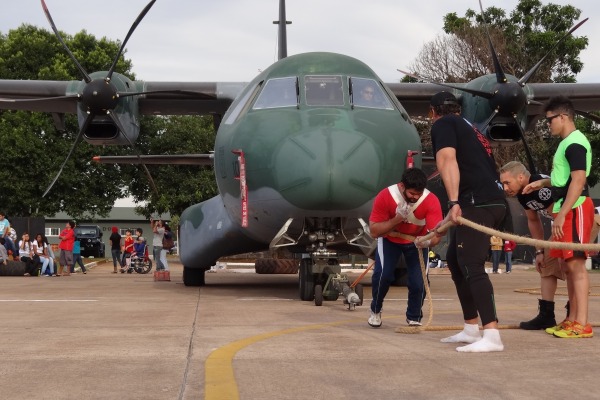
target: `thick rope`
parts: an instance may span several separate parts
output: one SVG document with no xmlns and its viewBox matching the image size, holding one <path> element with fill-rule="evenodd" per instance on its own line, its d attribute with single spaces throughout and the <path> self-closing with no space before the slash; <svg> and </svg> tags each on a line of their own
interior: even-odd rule
<svg viewBox="0 0 600 400">
<path fill-rule="evenodd" d="M 491 236 L 497 236 L 506 240 L 512 240 L 518 243 L 531 245 L 537 248 L 567 249 L 593 251 L 600 251 L 600 244 L 592 244 L 570 243 L 547 241 L 535 239 L 514 234 L 500 231 L 478 224 L 463 217 L 458 217 L 459 223 Z M 419 251 L 419 257 L 424 286 L 426 290 L 426 297 L 429 307 L 428 319 L 424 326 L 399 327 L 394 331 L 398 333 L 419 333 L 425 330 L 429 331 L 446 330 L 458 330 L 463 329 L 463 326 L 443 326 L 429 327 L 433 317 L 433 308 L 431 294 L 427 278 L 425 264 L 423 258 L 422 251 Z M 427 240 L 438 234 L 445 233 L 450 227 L 454 225 L 450 220 L 442 225 L 435 231 L 430 232 L 422 238 L 423 241 Z M 391 231 L 388 235 L 393 237 L 397 237 L 414 242 L 415 237 L 397 232 Z M 499 325 L 497 329 L 519 329 L 519 325 Z M 598 326 L 596 323 L 591 326 Z"/>
<path fill-rule="evenodd" d="M 506 240 L 512 240 L 518 243 L 525 244 L 540 248 L 565 249 L 595 251 L 600 251 L 600 244 L 583 243 L 569 243 L 549 241 L 540 240 L 500 231 L 481 225 L 462 217 L 457 217 L 460 223 L 491 236 L 497 236 Z"/>
</svg>

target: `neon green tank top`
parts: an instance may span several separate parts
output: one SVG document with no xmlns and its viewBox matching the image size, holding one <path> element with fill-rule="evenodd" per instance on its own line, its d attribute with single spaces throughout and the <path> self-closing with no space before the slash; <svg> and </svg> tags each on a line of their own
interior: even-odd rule
<svg viewBox="0 0 600 400">
<path fill-rule="evenodd" d="M 572 144 L 581 144 L 586 150 L 586 177 L 590 175 L 592 155 L 590 143 L 583 133 L 579 130 L 575 130 L 560 142 L 553 159 L 553 165 L 551 175 L 551 183 L 553 187 L 565 187 L 570 177 L 571 171 L 565 153 L 568 147 Z M 554 203 L 553 212 L 556 213 L 560 210 L 564 198 Z M 574 208 L 582 204 L 585 200 L 585 196 L 580 196 L 573 206 Z"/>
</svg>

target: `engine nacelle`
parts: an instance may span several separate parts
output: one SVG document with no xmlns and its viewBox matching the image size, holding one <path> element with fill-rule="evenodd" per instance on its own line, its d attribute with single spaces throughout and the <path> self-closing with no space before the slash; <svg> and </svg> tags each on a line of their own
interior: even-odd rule
<svg viewBox="0 0 600 400">
<path fill-rule="evenodd" d="M 137 89 L 135 83 L 122 74 L 114 73 L 110 80 L 106 79 L 107 72 L 101 71 L 90 74 L 91 82 L 87 83 L 82 81 L 83 89 L 77 87 L 75 92 L 82 93 L 82 97 L 77 109 L 78 122 L 81 129 L 89 115 L 94 115 L 93 119 L 84 130 L 84 139 L 89 143 L 95 145 L 129 145 L 135 142 L 139 135 L 139 118 L 138 95 L 123 95 L 129 93 L 135 93 Z M 109 113 L 119 121 L 121 129 L 115 122 Z"/>
</svg>

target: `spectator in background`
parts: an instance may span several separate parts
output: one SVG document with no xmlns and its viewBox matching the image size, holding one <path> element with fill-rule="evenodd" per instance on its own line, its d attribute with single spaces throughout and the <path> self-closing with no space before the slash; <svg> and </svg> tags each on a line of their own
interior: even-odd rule
<svg viewBox="0 0 600 400">
<path fill-rule="evenodd" d="M 0 264 L 7 265 L 7 262 L 9 259 L 8 253 L 5 247 L 4 248 L 5 240 L 3 237 L 0 237 Z"/>
<path fill-rule="evenodd" d="M 496 236 L 490 236 L 490 242 L 492 257 L 493 273 L 497 275 L 500 262 L 502 251 L 503 243 L 501 238 Z"/>
<path fill-rule="evenodd" d="M 512 267 L 512 254 L 514 250 L 516 247 L 516 242 L 515 242 L 511 240 L 506 240 L 504 243 L 505 260 L 506 266 L 506 274 L 511 273 Z"/>
<path fill-rule="evenodd" d="M 109 239 L 111 243 L 111 252 L 113 263 L 114 270 L 112 272 L 116 274 L 118 272 L 117 267 L 118 263 L 122 269 L 123 265 L 121 262 L 121 240 L 122 238 L 118 231 L 118 227 L 114 226 L 112 228 L 112 233 Z"/>
<path fill-rule="evenodd" d="M 35 272 L 36 268 L 36 264 L 33 258 L 34 254 L 32 244 L 28 232 L 22 234 L 22 239 L 19 243 L 19 260 L 25 263 L 25 271 L 24 276 L 33 276 L 37 274 Z"/>
<path fill-rule="evenodd" d="M 42 239 L 46 247 L 47 252 L 49 259 L 49 264 L 50 270 L 55 272 L 55 266 L 56 264 L 55 259 L 55 255 L 51 245 L 50 245 L 48 240 L 46 236 L 42 234 Z M 57 275 L 53 272 L 52 273 L 53 277 Z"/>
<path fill-rule="evenodd" d="M 2 237 L 6 240 L 4 246 L 8 254 L 16 259 L 20 258 L 19 257 L 19 253 L 15 246 L 15 242 L 11 239 L 10 234 L 10 222 L 6 217 L 4 212 L 0 212 L 0 237 Z"/>
<path fill-rule="evenodd" d="M 170 250 L 170 248 L 165 248 L 164 246 L 161 252 L 160 257 L 160 261 L 162 262 L 164 269 L 168 271 L 169 269 L 168 263 L 167 260 L 167 254 Z M 168 238 L 172 240 L 172 232 L 170 227 L 165 223 L 163 223 L 164 227 L 164 239 Z"/>
<path fill-rule="evenodd" d="M 155 220 L 151 218 L 150 221 L 153 232 L 153 242 L 152 240 L 153 248 L 153 257 L 155 261 L 157 271 L 166 269 L 162 263 L 161 258 L 161 253 L 163 248 L 162 243 L 164 236 L 165 229 L 161 220 Z"/>
<path fill-rule="evenodd" d="M 44 242 L 41 234 L 39 233 L 35 235 L 35 240 L 33 241 L 33 245 L 34 261 L 38 261 L 42 264 L 41 269 L 41 276 L 49 276 L 45 274 L 46 269 L 49 265 L 50 261 L 50 257 L 48 256 L 46 244 Z M 50 268 L 50 274 L 54 276 L 53 264 Z"/>
<path fill-rule="evenodd" d="M 75 221 L 68 221 L 65 226 L 65 229 L 63 229 L 58 237 L 60 241 L 59 248 L 61 251 L 60 255 L 58 271 L 57 276 L 70 276 L 70 269 L 73 264 L 73 250 L 75 238 L 74 229 L 75 225 Z"/>
<path fill-rule="evenodd" d="M 129 268 L 131 261 L 131 254 L 133 251 L 134 239 L 132 235 L 132 231 L 129 229 L 126 230 L 126 235 L 123 239 L 124 243 L 123 248 L 123 254 L 121 262 L 121 272 L 123 273 Z M 137 236 L 141 236 L 141 234 Z"/>
<path fill-rule="evenodd" d="M 80 242 L 81 241 L 77 240 L 74 242 L 73 251 L 73 263 L 71 271 L 71 273 L 75 273 L 75 265 L 78 264 L 82 270 L 83 274 L 87 274 L 87 271 L 81 257 L 81 249 Z"/>
</svg>

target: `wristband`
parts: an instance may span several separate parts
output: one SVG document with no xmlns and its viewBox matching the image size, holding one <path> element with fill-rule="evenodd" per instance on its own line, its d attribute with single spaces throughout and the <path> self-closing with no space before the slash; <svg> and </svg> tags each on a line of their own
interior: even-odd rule
<svg viewBox="0 0 600 400">
<path fill-rule="evenodd" d="M 535 255 L 538 256 L 536 255 L 544 254 L 544 250 L 543 249 L 541 250 L 536 250 Z"/>
<path fill-rule="evenodd" d="M 456 205 L 459 205 L 459 202 L 457 201 L 448 201 L 447 204 L 447 206 L 449 209 Z"/>
</svg>

